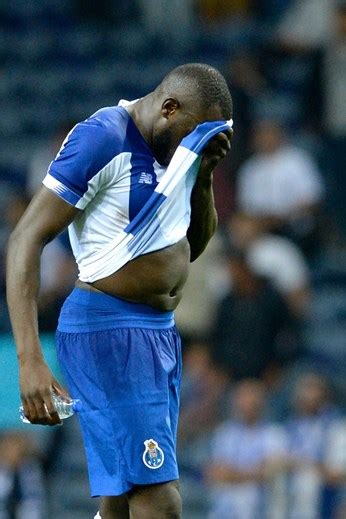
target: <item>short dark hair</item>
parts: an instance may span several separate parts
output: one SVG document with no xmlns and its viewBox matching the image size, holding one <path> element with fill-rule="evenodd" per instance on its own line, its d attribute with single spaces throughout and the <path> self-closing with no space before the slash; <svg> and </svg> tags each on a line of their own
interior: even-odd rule
<svg viewBox="0 0 346 519">
<path fill-rule="evenodd" d="M 189 63 L 177 67 L 167 74 L 159 87 L 174 86 L 178 86 L 188 93 L 192 91 L 197 93 L 197 100 L 200 104 L 202 109 L 206 109 L 210 106 L 216 105 L 220 107 L 222 115 L 226 120 L 232 118 L 233 108 L 231 95 L 226 81 L 223 75 L 216 69 L 208 64 L 198 63 Z"/>
</svg>

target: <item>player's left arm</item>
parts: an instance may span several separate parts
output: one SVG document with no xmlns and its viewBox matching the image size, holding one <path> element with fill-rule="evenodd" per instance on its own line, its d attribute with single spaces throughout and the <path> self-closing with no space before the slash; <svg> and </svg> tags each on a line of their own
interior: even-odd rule
<svg viewBox="0 0 346 519">
<path fill-rule="evenodd" d="M 195 185 L 192 191 L 191 200 L 191 218 L 190 225 L 187 232 L 187 238 L 189 242 L 191 250 L 190 262 L 192 262 L 198 258 L 204 250 L 216 230 L 217 222 L 217 213 L 215 208 L 213 190 L 213 172 L 216 166 L 226 155 L 231 148 L 230 141 L 233 133 L 230 129 L 229 131 L 220 133 L 213 138 L 204 150 L 201 164 Z"/>
</svg>

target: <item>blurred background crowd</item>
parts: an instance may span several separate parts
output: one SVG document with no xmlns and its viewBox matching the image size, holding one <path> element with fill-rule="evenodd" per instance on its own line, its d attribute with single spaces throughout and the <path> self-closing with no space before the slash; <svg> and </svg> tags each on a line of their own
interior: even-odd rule
<svg viewBox="0 0 346 519">
<path fill-rule="evenodd" d="M 134 99 L 152 90 L 170 69 L 185 62 L 205 62 L 217 67 L 226 76 L 234 101 L 234 137 L 232 151 L 214 173 L 215 195 L 220 227 L 203 256 L 193 263 L 184 298 L 175 315 L 183 337 L 185 362 L 179 441 L 179 456 L 185 519 L 340 519 L 346 517 L 346 194 L 346 0 L 99 0 L 95 3 L 72 0 L 0 1 L 0 279 L 0 519 L 86 519 L 92 517 L 98 503 L 89 499 L 84 455 L 76 419 L 70 418 L 62 427 L 48 430 L 38 426 L 21 426 L 17 413 L 19 402 L 14 348 L 5 301 L 5 254 L 7 238 L 38 187 L 68 130 L 102 106 L 116 105 L 120 98 Z M 77 272 L 65 233 L 48 245 L 43 252 L 39 307 L 42 341 L 51 366 L 58 371 L 54 351 L 54 332 L 60 305 L 72 287 Z"/>
</svg>

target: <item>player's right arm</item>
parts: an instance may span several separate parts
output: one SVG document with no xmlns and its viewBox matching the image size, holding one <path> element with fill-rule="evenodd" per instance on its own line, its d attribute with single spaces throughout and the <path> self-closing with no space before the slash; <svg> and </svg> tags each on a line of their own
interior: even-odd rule
<svg viewBox="0 0 346 519">
<path fill-rule="evenodd" d="M 7 298 L 11 321 L 16 344 L 19 367 L 21 397 L 25 414 L 32 423 L 54 425 L 60 422 L 51 399 L 51 392 L 53 388 L 56 392 L 66 396 L 63 390 L 53 376 L 44 359 L 39 339 L 37 308 L 37 300 L 39 289 L 40 267 L 40 257 L 44 246 L 69 225 L 79 211 L 73 206 L 43 186 L 32 201 L 10 237 L 7 258 Z"/>
<path fill-rule="evenodd" d="M 116 153 L 116 139 L 97 118 L 93 117 L 75 126 L 65 140 L 56 158 L 50 165 L 48 173 L 43 182 L 44 186 L 33 199 L 10 238 L 8 249 L 7 274 L 7 297 L 11 321 L 16 342 L 19 365 L 21 396 L 25 414 L 32 423 L 51 424 L 60 423 L 51 399 L 51 392 L 53 388 L 59 393 L 63 392 L 44 361 L 39 339 L 37 309 L 37 300 L 39 288 L 40 258 L 43 247 L 71 223 L 80 210 L 84 209 L 97 192 L 98 187 L 89 183 L 93 178 Z"/>
</svg>

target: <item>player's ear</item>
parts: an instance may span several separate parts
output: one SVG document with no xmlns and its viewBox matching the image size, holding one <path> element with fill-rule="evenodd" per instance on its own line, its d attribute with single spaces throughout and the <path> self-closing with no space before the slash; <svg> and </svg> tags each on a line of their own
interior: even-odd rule
<svg viewBox="0 0 346 519">
<path fill-rule="evenodd" d="M 176 113 L 179 108 L 180 108 L 180 104 L 178 100 L 174 98 L 169 98 L 163 101 L 161 108 L 161 113 L 163 117 L 167 119 Z"/>
</svg>

